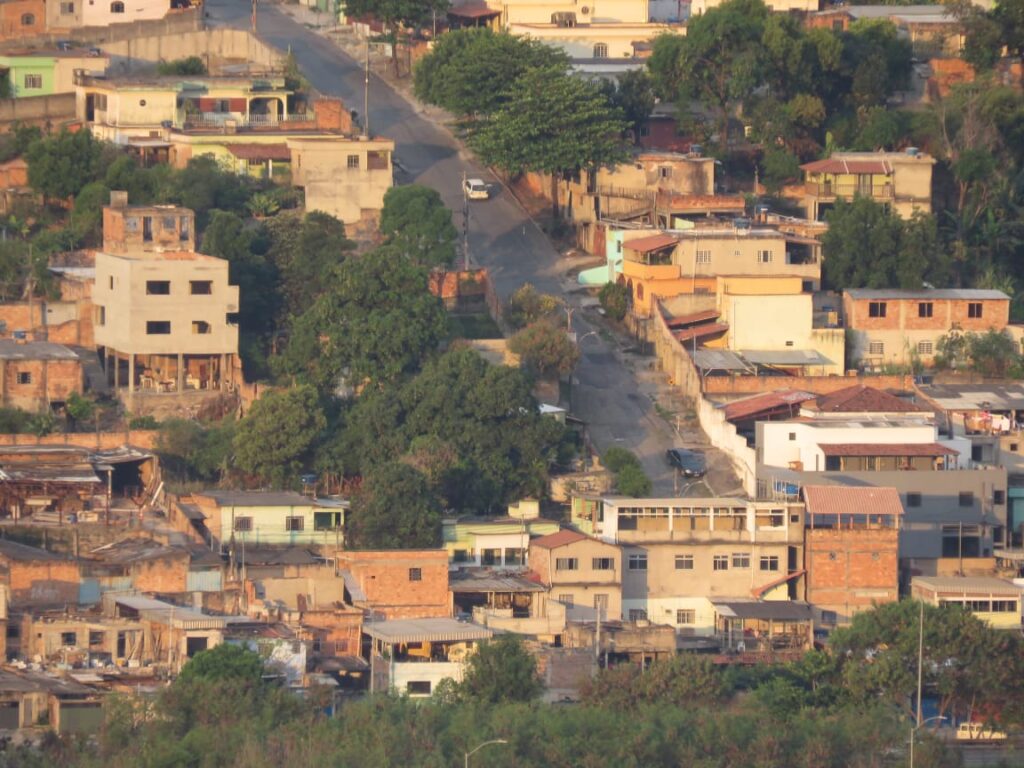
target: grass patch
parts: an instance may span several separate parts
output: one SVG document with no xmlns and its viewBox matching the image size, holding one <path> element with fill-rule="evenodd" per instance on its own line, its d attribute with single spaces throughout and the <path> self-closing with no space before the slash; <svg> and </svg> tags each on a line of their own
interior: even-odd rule
<svg viewBox="0 0 1024 768">
<path fill-rule="evenodd" d="M 448 334 L 450 339 L 498 339 L 503 338 L 501 330 L 488 313 L 472 314 L 473 315 L 453 314 L 448 315 Z"/>
</svg>

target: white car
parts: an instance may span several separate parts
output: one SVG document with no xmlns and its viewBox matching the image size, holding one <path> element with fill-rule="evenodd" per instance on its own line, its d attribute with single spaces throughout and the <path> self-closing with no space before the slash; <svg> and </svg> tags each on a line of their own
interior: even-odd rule
<svg viewBox="0 0 1024 768">
<path fill-rule="evenodd" d="M 483 180 L 476 178 L 467 178 L 463 184 L 464 192 L 467 198 L 473 200 L 485 200 L 489 199 L 489 192 L 488 187 Z"/>
</svg>

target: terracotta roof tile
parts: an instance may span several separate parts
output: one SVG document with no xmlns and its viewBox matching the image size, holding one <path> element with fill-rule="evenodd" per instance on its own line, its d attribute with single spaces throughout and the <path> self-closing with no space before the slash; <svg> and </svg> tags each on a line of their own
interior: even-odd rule
<svg viewBox="0 0 1024 768">
<path fill-rule="evenodd" d="M 803 486 L 803 495 L 808 515 L 862 515 L 866 514 L 889 515 L 902 515 L 904 510 L 897 490 L 890 487 L 855 487 L 839 485 L 821 486 Z"/>
<path fill-rule="evenodd" d="M 854 385 L 829 394 L 817 397 L 809 409 L 830 413 L 869 412 L 883 413 L 898 412 L 928 412 L 928 410 L 908 400 L 897 397 L 887 392 L 863 385 Z"/>
<path fill-rule="evenodd" d="M 885 444 L 871 443 L 857 444 L 840 443 L 836 444 L 817 444 L 825 456 L 860 457 L 932 457 L 957 455 L 957 451 L 937 443 L 903 444 Z"/>
<path fill-rule="evenodd" d="M 664 234 L 660 234 L 624 242 L 623 247 L 627 249 L 642 253 L 650 252 L 677 245 L 679 241 L 677 237 Z"/>
<path fill-rule="evenodd" d="M 591 538 L 581 533 L 568 529 L 563 529 L 555 533 L 533 539 L 530 542 L 530 547 L 534 546 L 547 549 L 553 549 Z"/>
<path fill-rule="evenodd" d="M 766 413 L 784 407 L 793 407 L 816 397 L 811 393 L 799 390 L 781 389 L 775 391 L 761 394 L 728 403 L 723 408 L 725 418 L 730 421 L 747 418 L 762 413 Z"/>
</svg>

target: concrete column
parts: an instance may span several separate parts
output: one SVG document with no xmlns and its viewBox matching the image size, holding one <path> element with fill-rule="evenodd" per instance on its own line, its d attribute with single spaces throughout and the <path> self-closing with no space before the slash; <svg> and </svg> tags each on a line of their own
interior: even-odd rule
<svg viewBox="0 0 1024 768">
<path fill-rule="evenodd" d="M 0 360 L 0 405 L 7 407 L 7 389 L 6 385 L 7 365 L 6 360 Z"/>
<path fill-rule="evenodd" d="M 128 355 L 128 389 L 129 395 L 133 394 L 135 390 L 134 380 L 135 382 L 135 355 L 133 353 Z"/>
<path fill-rule="evenodd" d="M 114 362 L 113 383 L 115 394 L 119 387 L 119 355 L 115 350 L 114 357 Z"/>
<path fill-rule="evenodd" d="M 219 387 L 221 390 L 225 389 L 227 365 L 227 355 L 223 353 L 220 356 L 219 383 Z"/>
<path fill-rule="evenodd" d="M 177 356 L 177 389 L 178 393 L 183 392 L 184 380 L 184 354 L 179 352 Z"/>
</svg>

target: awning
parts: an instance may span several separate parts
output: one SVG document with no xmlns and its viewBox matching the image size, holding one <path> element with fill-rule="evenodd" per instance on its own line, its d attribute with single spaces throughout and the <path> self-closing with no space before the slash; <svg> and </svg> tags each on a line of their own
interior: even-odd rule
<svg viewBox="0 0 1024 768">
<path fill-rule="evenodd" d="M 740 354 L 750 363 L 757 365 L 806 366 L 833 365 L 832 361 L 815 350 L 741 350 Z"/>
<path fill-rule="evenodd" d="M 375 622 L 368 622 L 363 625 L 363 632 L 372 638 L 389 644 L 433 642 L 454 642 L 490 639 L 495 634 L 492 630 L 472 623 L 446 618 L 426 618 Z"/>
<path fill-rule="evenodd" d="M 860 175 L 877 174 L 889 174 L 893 173 L 893 167 L 888 161 L 880 160 L 860 160 L 826 159 L 805 164 L 800 166 L 802 170 L 811 173 L 856 174 Z"/>
<path fill-rule="evenodd" d="M 714 323 L 699 325 L 673 332 L 674 338 L 681 342 L 698 338 L 702 338 L 727 331 L 729 327 L 727 323 Z"/>
<path fill-rule="evenodd" d="M 951 456 L 957 455 L 957 451 L 937 443 L 911 444 L 881 444 L 868 443 L 864 444 L 818 444 L 825 456 L 854 457 L 928 457 Z"/>
<path fill-rule="evenodd" d="M 725 618 L 769 620 L 784 622 L 802 622 L 811 621 L 813 615 L 810 605 L 804 602 L 788 601 L 725 601 L 711 600 L 712 604 L 719 616 Z"/>
<path fill-rule="evenodd" d="M 712 349 L 699 349 L 692 353 L 693 362 L 700 370 L 709 371 L 713 370 L 730 371 L 753 372 L 751 367 L 737 354 L 728 350 Z"/>
</svg>

